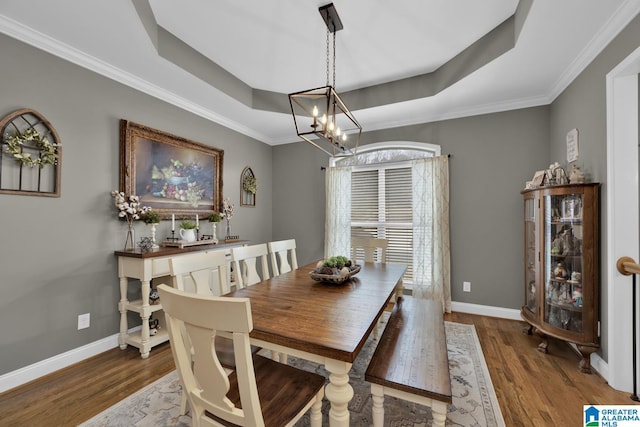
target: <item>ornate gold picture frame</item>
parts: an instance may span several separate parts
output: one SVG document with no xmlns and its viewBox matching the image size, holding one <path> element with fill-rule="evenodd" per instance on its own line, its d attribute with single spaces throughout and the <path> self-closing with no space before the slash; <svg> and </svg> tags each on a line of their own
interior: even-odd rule
<svg viewBox="0 0 640 427">
<path fill-rule="evenodd" d="M 223 150 L 212 147 L 139 124 L 122 119 L 120 123 L 120 189 L 129 195 L 139 195 L 142 205 L 149 206 L 164 219 L 169 219 L 173 213 L 177 218 L 190 218 L 197 214 L 203 218 L 214 212 L 220 212 L 222 207 L 223 169 Z"/>
</svg>

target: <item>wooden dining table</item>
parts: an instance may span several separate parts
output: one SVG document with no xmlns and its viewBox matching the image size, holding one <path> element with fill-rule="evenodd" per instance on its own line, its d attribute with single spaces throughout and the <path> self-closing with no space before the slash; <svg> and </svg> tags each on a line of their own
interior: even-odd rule
<svg viewBox="0 0 640 427">
<path fill-rule="evenodd" d="M 250 335 L 253 344 L 280 353 L 287 354 L 324 365 L 329 374 L 329 382 L 325 389 L 325 394 L 331 405 L 329 416 L 331 426 L 349 427 L 348 404 L 354 394 L 353 389 L 349 382 L 349 371 L 394 293 L 402 291 L 402 278 L 408 266 L 400 264 L 362 263 L 360 272 L 345 283 L 337 285 L 319 282 L 312 279 L 308 273 L 316 266 L 315 262 L 290 272 L 232 292 L 228 296 L 250 298 L 253 323 L 253 330 Z"/>
</svg>

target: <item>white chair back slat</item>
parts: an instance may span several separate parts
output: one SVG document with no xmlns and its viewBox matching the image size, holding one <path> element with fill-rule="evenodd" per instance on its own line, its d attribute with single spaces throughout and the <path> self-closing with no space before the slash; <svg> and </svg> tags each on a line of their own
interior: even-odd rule
<svg viewBox="0 0 640 427">
<path fill-rule="evenodd" d="M 273 274 L 274 277 L 291 271 L 297 269 L 298 265 L 296 251 L 296 243 L 295 239 L 291 239 L 287 240 L 277 241 L 267 243 L 271 257 L 271 262 Z"/>
<path fill-rule="evenodd" d="M 268 251 L 267 244 L 258 244 L 249 246 L 237 247 L 231 248 L 232 257 L 235 273 L 237 285 L 238 288 L 249 286 L 271 277 L 269 272 L 268 261 Z M 257 270 L 259 266 L 260 271 Z"/>
</svg>

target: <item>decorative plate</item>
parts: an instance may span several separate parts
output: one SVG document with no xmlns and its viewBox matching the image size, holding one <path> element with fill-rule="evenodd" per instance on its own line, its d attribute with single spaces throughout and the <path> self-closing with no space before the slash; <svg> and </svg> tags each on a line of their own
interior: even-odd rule
<svg viewBox="0 0 640 427">
<path fill-rule="evenodd" d="M 341 284 L 347 281 L 361 270 L 361 266 L 356 264 L 351 271 L 347 273 L 343 273 L 335 275 L 322 274 L 316 273 L 313 270 L 309 272 L 310 277 L 314 280 L 325 283 L 334 284 Z"/>
</svg>

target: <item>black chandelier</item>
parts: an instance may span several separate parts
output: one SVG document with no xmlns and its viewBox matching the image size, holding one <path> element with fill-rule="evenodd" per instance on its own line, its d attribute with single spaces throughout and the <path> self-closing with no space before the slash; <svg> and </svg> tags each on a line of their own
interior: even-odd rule
<svg viewBox="0 0 640 427">
<path fill-rule="evenodd" d="M 361 126 L 349 110 L 335 89 L 335 33 L 344 27 L 332 2 L 331 3 L 318 8 L 327 28 L 326 51 L 327 56 L 326 81 L 325 86 L 289 94 L 289 98 L 297 134 L 301 138 L 331 156 L 337 157 L 350 156 L 356 154 L 362 130 Z M 330 67 L 333 71 L 332 82 L 329 81 Z M 332 46 L 332 56 L 329 54 Z"/>
</svg>

